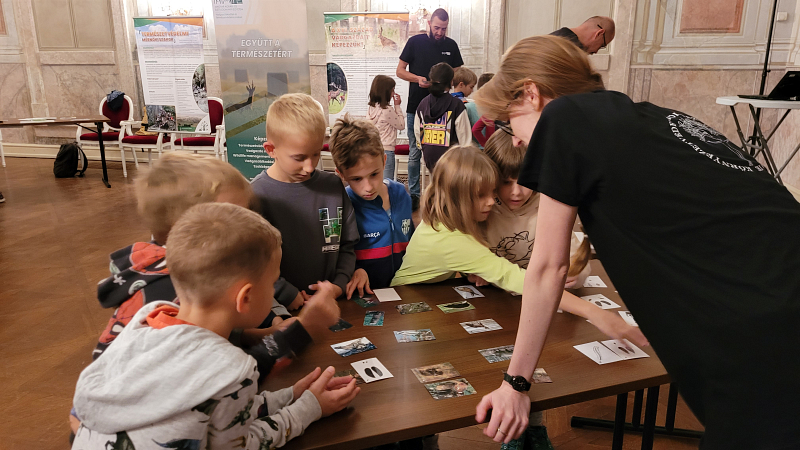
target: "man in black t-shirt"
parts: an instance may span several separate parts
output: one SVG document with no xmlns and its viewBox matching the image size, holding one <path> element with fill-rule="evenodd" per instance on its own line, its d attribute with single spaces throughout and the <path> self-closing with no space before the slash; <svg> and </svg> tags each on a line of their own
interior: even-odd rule
<svg viewBox="0 0 800 450">
<path fill-rule="evenodd" d="M 417 147 L 414 130 L 414 118 L 418 105 L 428 94 L 429 81 L 427 79 L 430 70 L 436 63 L 445 62 L 455 69 L 463 65 L 463 61 L 458 46 L 455 41 L 446 36 L 449 19 L 447 12 L 440 8 L 433 12 L 429 21 L 429 34 L 419 34 L 409 38 L 400 56 L 396 73 L 398 77 L 409 82 L 409 97 L 407 109 L 407 124 L 409 144 L 408 179 L 410 193 L 412 197 L 412 203 L 416 209 L 419 203 L 420 189 L 419 181 L 421 152 Z"/>
<path fill-rule="evenodd" d="M 615 23 L 611 18 L 602 16 L 593 16 L 577 27 L 573 28 L 563 27 L 549 34 L 568 39 L 580 48 L 590 54 L 594 54 L 601 49 L 605 48 L 611 43 L 615 36 Z"/>
</svg>

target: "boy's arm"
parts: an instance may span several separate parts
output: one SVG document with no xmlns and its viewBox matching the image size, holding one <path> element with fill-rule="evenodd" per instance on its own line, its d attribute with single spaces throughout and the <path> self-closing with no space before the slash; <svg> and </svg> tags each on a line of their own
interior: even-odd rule
<svg viewBox="0 0 800 450">
<path fill-rule="evenodd" d="M 348 284 L 355 270 L 356 259 L 355 250 L 355 246 L 359 239 L 358 230 L 354 210 L 351 202 L 344 188 L 345 187 L 341 187 L 341 193 L 343 205 L 343 222 L 341 225 L 341 231 L 336 271 L 334 279 L 330 281 L 341 289 L 341 293 L 345 293 Z"/>
<path fill-rule="evenodd" d="M 294 286 L 283 277 L 279 277 L 274 286 L 274 299 L 280 304 L 286 306 L 290 305 L 296 298 L 300 290 Z"/>
<path fill-rule="evenodd" d="M 466 110 L 465 110 L 457 117 L 455 125 L 456 132 L 458 139 L 459 145 L 472 145 L 472 136 L 471 127 L 468 114 Z"/>
</svg>

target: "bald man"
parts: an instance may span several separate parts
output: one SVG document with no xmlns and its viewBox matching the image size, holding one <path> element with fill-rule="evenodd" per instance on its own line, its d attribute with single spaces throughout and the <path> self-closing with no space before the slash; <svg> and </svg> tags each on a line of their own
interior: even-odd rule
<svg viewBox="0 0 800 450">
<path fill-rule="evenodd" d="M 611 18 L 603 16 L 593 16 L 577 27 L 573 28 L 564 27 L 549 34 L 566 38 L 574 43 L 589 54 L 595 54 L 601 49 L 607 47 L 615 37 L 615 26 L 614 22 Z"/>
</svg>

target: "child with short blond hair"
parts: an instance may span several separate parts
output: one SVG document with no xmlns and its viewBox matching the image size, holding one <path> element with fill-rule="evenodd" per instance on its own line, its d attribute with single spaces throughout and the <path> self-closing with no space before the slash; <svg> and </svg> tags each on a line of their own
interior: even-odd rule
<svg viewBox="0 0 800 450">
<path fill-rule="evenodd" d="M 276 392 L 258 392 L 258 372 L 255 359 L 229 344 L 226 338 L 234 328 L 251 328 L 261 323 L 270 311 L 274 284 L 279 275 L 281 238 L 279 232 L 256 213 L 232 204 L 208 203 L 192 207 L 177 220 L 167 238 L 167 256 L 174 286 L 181 303 L 159 301 L 144 306 L 103 355 L 83 371 L 77 383 L 74 404 L 83 421 L 76 434 L 73 449 L 106 449 L 109 443 L 118 448 L 172 447 L 191 448 L 210 447 L 228 448 L 234 445 L 248 449 L 276 448 L 302 433 L 314 421 L 344 408 L 359 392 L 352 377 L 332 381 L 333 366 L 322 372 L 318 368 L 292 386 Z M 330 283 L 320 283 L 320 291 L 332 290 Z M 327 307 L 338 308 L 329 295 Z"/>
<path fill-rule="evenodd" d="M 401 101 L 400 95 L 395 92 L 396 81 L 392 78 L 384 75 L 377 75 L 373 80 L 370 90 L 367 117 L 377 127 L 386 157 L 386 161 L 383 178 L 394 179 L 395 165 L 395 151 L 397 136 L 397 132 L 405 128 L 405 119 L 403 111 L 400 107 Z"/>
<path fill-rule="evenodd" d="M 267 140 L 264 144 L 265 149 L 275 162 L 255 178 L 251 184 L 255 193 L 261 201 L 262 215 L 282 233 L 284 254 L 281 264 L 281 274 L 287 284 L 281 288 L 288 293 L 277 300 L 291 309 L 300 308 L 320 280 L 332 282 L 337 297 L 344 293 L 355 268 L 354 246 L 358 240 L 358 233 L 352 206 L 340 179 L 334 174 L 316 170 L 323 146 L 326 127 L 326 121 L 318 104 L 308 94 L 285 94 L 270 106 L 266 119 Z"/>
<path fill-rule="evenodd" d="M 387 156 L 381 151 L 381 137 L 376 127 L 367 119 L 354 119 L 349 114 L 337 120 L 332 130 L 329 145 L 337 173 L 348 185 L 346 190 L 354 209 L 360 239 L 355 248 L 356 269 L 346 291 L 348 299 L 356 289 L 362 297 L 365 291 L 372 294 L 371 289 L 388 287 L 395 273 L 401 266 L 406 247 L 413 231 L 411 200 L 403 185 L 382 175 Z"/>
<path fill-rule="evenodd" d="M 476 74 L 471 70 L 463 66 L 454 69 L 454 73 L 452 82 L 453 90 L 450 94 L 461 100 L 466 105 L 468 102 L 468 98 L 475 88 L 478 79 Z"/>
</svg>

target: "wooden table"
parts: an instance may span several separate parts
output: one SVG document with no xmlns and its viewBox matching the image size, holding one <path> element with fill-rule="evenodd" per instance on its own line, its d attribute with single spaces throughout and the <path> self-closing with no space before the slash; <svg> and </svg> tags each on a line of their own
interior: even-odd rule
<svg viewBox="0 0 800 450">
<path fill-rule="evenodd" d="M 361 385 L 362 391 L 349 408 L 312 424 L 303 435 L 288 443 L 285 449 L 352 449 L 368 447 L 474 425 L 475 408 L 482 396 L 499 387 L 508 361 L 490 364 L 477 350 L 514 344 L 521 306 L 521 297 L 510 295 L 496 288 L 479 288 L 486 297 L 469 300 L 477 309 L 444 315 L 435 305 L 462 299 L 452 288 L 467 283 L 462 279 L 431 285 L 411 285 L 396 288 L 403 301 L 383 303 L 370 308 L 363 308 L 351 301 L 339 301 L 343 318 L 353 324 L 352 328 L 328 335 L 324 341 L 316 343 L 281 373 L 270 376 L 263 387 L 271 391 L 291 385 L 316 367 L 332 365 L 338 370 L 351 369 L 350 362 L 377 357 L 395 377 Z M 573 348 L 577 344 L 609 339 L 584 319 L 567 313 L 555 314 L 549 331 L 545 348 L 538 365 L 546 370 L 554 383 L 533 385 L 530 394 L 533 410 L 544 410 L 670 383 L 670 378 L 650 346 L 642 349 L 652 357 L 599 365 Z M 477 391 L 476 395 L 452 399 L 434 400 L 409 369 L 449 361 Z M 376 345 L 377 349 L 342 358 L 329 345 L 365 336 Z M 610 288 L 583 288 L 576 291 L 577 295 L 603 294 L 618 303 L 622 304 L 600 262 L 591 260 L 593 274 L 601 277 Z M 392 331 L 430 328 L 437 340 L 423 342 L 397 343 Z M 465 321 L 489 318 L 496 320 L 504 329 L 470 335 L 458 324 Z M 397 313 L 396 305 L 424 300 L 434 311 L 404 315 Z M 362 325 L 367 310 L 386 311 L 383 327 L 366 327 Z"/>
<path fill-rule="evenodd" d="M 79 118 L 73 117 L 63 117 L 44 120 L 8 119 L 0 120 L 0 128 L 6 128 L 28 126 L 61 125 L 75 125 L 85 129 L 91 132 L 97 133 L 100 150 L 103 173 L 102 182 L 109 188 L 107 169 L 102 131 L 103 124 L 111 121 L 106 116 L 88 116 Z M 83 125 L 87 123 L 93 123 L 97 129 L 89 128 Z"/>
</svg>

